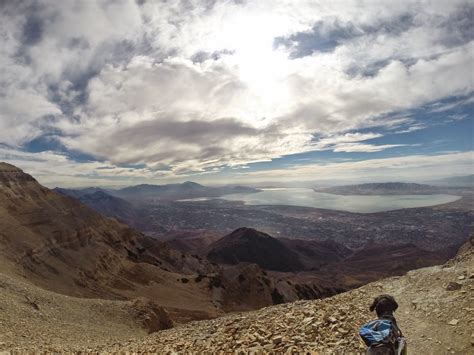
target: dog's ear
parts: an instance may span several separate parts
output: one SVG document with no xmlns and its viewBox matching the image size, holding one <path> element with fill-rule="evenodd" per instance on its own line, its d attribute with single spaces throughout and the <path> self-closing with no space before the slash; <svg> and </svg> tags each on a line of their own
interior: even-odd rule
<svg viewBox="0 0 474 355">
<path fill-rule="evenodd" d="M 369 309 L 372 313 L 374 311 L 377 304 L 379 300 L 379 297 L 376 297 L 373 301 L 373 302 L 369 308 Z"/>
<path fill-rule="evenodd" d="M 385 295 L 383 296 L 389 300 L 391 304 L 393 309 L 391 310 L 395 311 L 398 307 L 398 303 L 395 300 L 393 296 L 389 295 Z"/>
<path fill-rule="evenodd" d="M 394 306 L 393 311 L 397 310 L 398 306 L 398 304 L 392 296 L 393 304 Z"/>
</svg>

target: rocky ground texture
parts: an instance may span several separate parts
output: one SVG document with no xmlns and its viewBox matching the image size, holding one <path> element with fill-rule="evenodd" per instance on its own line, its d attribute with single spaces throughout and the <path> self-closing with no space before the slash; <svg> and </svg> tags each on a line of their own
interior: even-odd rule
<svg viewBox="0 0 474 355">
<path fill-rule="evenodd" d="M 257 311 L 232 315 L 208 321 L 190 323 L 176 328 L 155 333 L 147 337 L 105 348 L 98 347 L 98 350 L 119 351 L 184 352 L 188 351 L 275 352 L 313 351 L 321 354 L 359 352 L 365 349 L 358 335 L 359 326 L 375 317 L 367 310 L 372 300 L 376 295 L 388 293 L 394 295 L 400 306 L 395 315 L 407 339 L 410 352 L 420 354 L 468 354 L 474 352 L 474 335 L 472 331 L 474 324 L 474 269 L 473 249 L 471 245 L 462 255 L 444 265 L 415 270 L 402 277 L 394 277 L 370 284 L 355 290 L 322 300 L 310 301 L 302 301 L 265 308 Z"/>
<path fill-rule="evenodd" d="M 233 314 L 207 321 L 192 322 L 145 336 L 143 331 L 133 331 L 133 324 L 120 317 L 110 321 L 106 311 L 101 311 L 99 321 L 94 322 L 92 329 L 87 329 L 88 321 L 79 318 L 57 326 L 57 319 L 42 319 L 41 328 L 27 327 L 21 334 L 6 330 L 5 318 L 0 319 L 0 350 L 21 351 L 71 351 L 84 350 L 104 352 L 156 352 L 160 353 L 215 352 L 291 353 L 295 351 L 309 351 L 322 354 L 359 353 L 365 348 L 358 335 L 359 326 L 375 317 L 367 310 L 374 296 L 385 293 L 394 295 L 400 306 L 396 314 L 399 325 L 407 338 L 410 353 L 423 354 L 472 354 L 474 350 L 474 298 L 474 251 L 471 244 L 462 254 L 444 265 L 415 270 L 408 273 L 404 276 L 388 278 L 336 296 L 316 301 L 303 301 L 264 308 L 257 311 Z M 100 302 L 109 307 L 119 307 L 123 310 L 123 305 Z M 0 311 L 7 313 L 5 302 Z M 36 308 L 24 301 L 24 307 Z M 89 305 L 88 309 L 97 309 L 95 305 Z M 57 332 L 61 329 L 60 336 L 49 333 Z M 121 328 L 112 328 L 121 323 Z M 84 313 L 84 317 L 90 317 L 89 313 Z M 30 319 L 24 319 L 24 323 L 29 323 Z M 75 339 L 82 340 L 74 345 Z M 17 317 L 27 317 L 20 313 Z M 51 323 L 51 329 L 46 328 Z"/>
</svg>

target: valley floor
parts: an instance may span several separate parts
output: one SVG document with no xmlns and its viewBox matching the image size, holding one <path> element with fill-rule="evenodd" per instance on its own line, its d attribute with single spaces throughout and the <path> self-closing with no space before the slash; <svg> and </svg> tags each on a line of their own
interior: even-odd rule
<svg viewBox="0 0 474 355">
<path fill-rule="evenodd" d="M 334 353 L 358 352 L 365 349 L 356 332 L 360 325 L 375 317 L 367 310 L 374 296 L 385 293 L 394 295 L 400 306 L 396 314 L 398 323 L 408 340 L 409 354 L 469 354 L 474 350 L 474 335 L 472 331 L 474 323 L 473 275 L 474 252 L 472 247 L 466 253 L 445 265 L 415 270 L 404 276 L 388 278 L 336 296 L 317 301 L 301 301 L 269 307 L 256 311 L 229 315 L 212 320 L 187 323 L 175 328 L 147 335 L 130 316 L 129 302 L 80 299 L 64 296 L 41 290 L 0 274 L 0 351 L 68 351 L 89 350 L 111 352 L 119 351 L 154 352 L 250 351 L 315 351 L 323 354 Z M 446 289 L 449 282 L 456 282 L 460 288 L 450 291 Z"/>
</svg>

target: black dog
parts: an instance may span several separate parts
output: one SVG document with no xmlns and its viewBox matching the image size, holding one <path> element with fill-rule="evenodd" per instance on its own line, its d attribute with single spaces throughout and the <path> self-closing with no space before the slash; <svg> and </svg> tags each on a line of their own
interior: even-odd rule
<svg viewBox="0 0 474 355">
<path fill-rule="evenodd" d="M 398 304 L 392 296 L 388 295 L 378 295 L 374 300 L 371 306 L 369 307 L 370 311 L 376 311 L 378 318 L 382 318 L 383 315 L 387 315 L 393 317 L 393 313 L 397 308 L 398 310 Z"/>
<path fill-rule="evenodd" d="M 375 298 L 371 306 L 369 308 L 371 312 L 375 310 L 379 319 L 386 319 L 391 321 L 393 325 L 392 335 L 395 340 L 395 349 L 390 349 L 385 346 L 378 346 L 369 348 L 367 354 L 375 355 L 390 354 L 406 354 L 406 344 L 402 333 L 397 324 L 396 320 L 394 316 L 394 311 L 398 309 L 398 304 L 392 296 L 388 295 L 380 295 Z"/>
</svg>

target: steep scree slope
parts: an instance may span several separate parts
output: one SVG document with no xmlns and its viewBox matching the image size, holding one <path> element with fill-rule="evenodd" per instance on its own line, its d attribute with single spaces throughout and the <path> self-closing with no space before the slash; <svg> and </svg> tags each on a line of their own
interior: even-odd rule
<svg viewBox="0 0 474 355">
<path fill-rule="evenodd" d="M 472 243 L 464 248 L 463 254 L 443 265 L 410 271 L 405 276 L 388 278 L 336 296 L 316 301 L 304 301 L 269 307 L 256 311 L 230 315 L 210 321 L 193 322 L 174 329 L 162 331 L 134 341 L 118 344 L 111 347 L 98 347 L 97 350 L 118 351 L 149 351 L 153 352 L 182 351 L 255 351 L 268 352 L 317 351 L 323 354 L 330 353 L 346 353 L 350 351 L 361 351 L 365 348 L 358 336 L 358 327 L 375 317 L 367 310 L 373 298 L 379 294 L 386 293 L 394 295 L 400 306 L 396 314 L 399 325 L 407 338 L 410 353 L 419 354 L 472 354 L 474 338 L 472 331 L 474 323 L 473 293 L 474 287 L 474 250 Z"/>
</svg>

